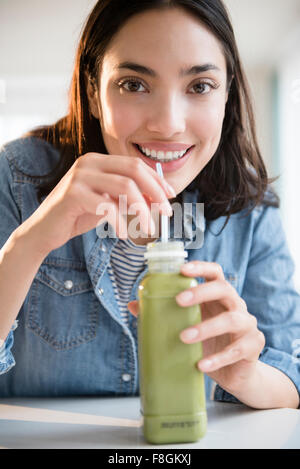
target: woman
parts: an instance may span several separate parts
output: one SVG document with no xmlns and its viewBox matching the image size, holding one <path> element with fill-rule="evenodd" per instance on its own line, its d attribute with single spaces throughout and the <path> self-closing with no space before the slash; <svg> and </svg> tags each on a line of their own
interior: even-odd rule
<svg viewBox="0 0 300 469">
<path fill-rule="evenodd" d="M 69 114 L 54 125 L 35 130 L 24 138 L 8 143 L 1 151 L 1 279 L 0 284 L 1 306 L 0 335 L 2 341 L 0 391 L 1 396 L 23 395 L 120 394 L 130 395 L 138 393 L 136 314 L 136 289 L 145 271 L 143 256 L 146 242 L 156 238 L 151 221 L 150 202 L 160 204 L 160 212 L 171 217 L 170 202 L 191 203 L 204 202 L 206 227 L 204 245 L 193 250 L 186 234 L 184 239 L 189 258 L 181 273 L 199 277 L 199 286 L 176 296 L 181 306 L 202 304 L 203 322 L 181 333 L 180 338 L 185 344 L 203 341 L 204 357 L 197 365 L 207 376 L 207 392 L 211 388 L 214 400 L 241 401 L 254 408 L 299 407 L 300 373 L 299 360 L 293 356 L 293 341 L 300 337 L 299 298 L 292 285 L 293 266 L 280 222 L 277 197 L 268 188 L 269 180 L 258 148 L 251 105 L 231 25 L 223 4 L 216 0 L 133 1 L 99 0 L 89 18 L 79 44 L 71 89 Z M 145 236 L 122 238 L 132 216 L 113 217 L 121 210 L 117 200 L 120 194 L 126 196 L 128 207 L 138 201 L 140 227 Z M 108 221 L 118 236 L 99 237 L 96 226 Z M 161 160 L 166 182 L 160 179 L 153 168 Z M 98 210 L 100 203 L 109 204 L 110 212 L 105 218 Z M 189 224 L 201 229 L 202 220 L 193 214 Z M 128 276 L 121 275 L 125 263 Z"/>
</svg>

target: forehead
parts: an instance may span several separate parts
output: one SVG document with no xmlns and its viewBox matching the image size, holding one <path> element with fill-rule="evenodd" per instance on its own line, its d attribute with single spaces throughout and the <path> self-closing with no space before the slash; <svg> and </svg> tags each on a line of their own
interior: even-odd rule
<svg viewBox="0 0 300 469">
<path fill-rule="evenodd" d="M 113 68 L 119 63 L 126 60 L 130 60 L 151 66 L 158 69 L 170 68 L 170 70 L 186 64 L 214 63 L 222 70 L 226 70 L 226 63 L 221 44 L 211 31 L 194 15 L 180 8 L 173 8 L 164 10 L 152 10 L 137 14 L 128 20 L 113 38 L 105 54 L 103 64 L 103 70 Z"/>
</svg>

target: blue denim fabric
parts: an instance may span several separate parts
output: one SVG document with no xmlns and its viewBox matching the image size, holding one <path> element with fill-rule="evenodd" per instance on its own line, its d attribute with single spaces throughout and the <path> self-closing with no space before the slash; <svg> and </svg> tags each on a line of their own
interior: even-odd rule
<svg viewBox="0 0 300 469">
<path fill-rule="evenodd" d="M 71 240 L 61 247 L 49 253 L 40 266 L 17 318 L 18 327 L 10 332 L 0 354 L 0 396 L 127 395 L 138 395 L 138 390 L 137 320 L 130 314 L 128 327 L 123 323 L 107 270 L 111 251 L 117 239 L 99 237 L 95 229 Z M 248 214 L 244 211 L 232 216 L 222 233 L 218 235 L 225 221 L 224 216 L 206 225 L 204 219 L 194 215 L 185 221 L 186 225 L 205 231 L 204 245 L 192 250 L 192 230 L 186 230 L 183 239 L 189 260 L 201 260 L 220 263 L 227 279 L 246 302 L 249 312 L 256 316 L 259 328 L 265 335 L 266 345 L 260 357 L 261 361 L 279 369 L 291 379 L 300 393 L 300 360 L 295 355 L 294 345 L 300 337 L 300 298 L 293 285 L 294 265 L 289 252 L 278 209 L 261 205 Z M 58 161 L 59 153 L 50 145 L 33 137 L 10 142 L 0 151 L 0 248 L 14 230 L 39 207 L 36 190 L 39 181 L 21 174 L 20 170 L 32 175 L 47 174 Z M 238 402 L 235 398 L 216 385 L 213 398 L 219 400 Z M 137 278 L 131 293 L 131 300 L 137 299 L 137 286 L 147 271 L 147 266 Z M 184 202 L 196 203 L 198 192 L 184 191 Z M 206 377 L 206 391 L 209 395 L 212 385 L 211 380 Z"/>
</svg>

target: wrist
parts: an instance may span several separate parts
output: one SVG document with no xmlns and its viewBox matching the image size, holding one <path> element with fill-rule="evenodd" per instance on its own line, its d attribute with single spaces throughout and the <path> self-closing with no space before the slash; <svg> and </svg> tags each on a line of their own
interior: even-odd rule
<svg viewBox="0 0 300 469">
<path fill-rule="evenodd" d="M 250 406 L 249 399 L 257 389 L 260 379 L 259 363 L 257 360 L 256 362 L 248 363 L 244 369 L 235 374 L 234 378 L 228 382 L 217 382 L 221 389 L 233 396 L 238 400 L 243 403 Z"/>
<path fill-rule="evenodd" d="M 30 226 L 27 219 L 23 224 L 18 227 L 12 234 L 12 241 L 17 245 L 21 247 L 24 252 L 32 254 L 33 259 L 34 258 L 41 263 L 51 250 L 43 241 L 42 237 L 39 232 L 37 226 Z"/>
<path fill-rule="evenodd" d="M 299 394 L 294 384 L 286 374 L 274 367 L 258 360 L 257 362 L 253 364 L 253 370 L 240 386 L 238 386 L 234 389 L 224 389 L 235 397 L 241 402 L 250 407 L 257 409 L 284 408 L 292 408 L 297 409 L 299 406 Z"/>
<path fill-rule="evenodd" d="M 247 369 L 247 375 L 242 378 L 238 379 L 234 385 L 229 387 L 225 390 L 235 397 L 241 402 L 250 407 L 257 408 L 259 390 L 261 389 L 262 383 L 262 375 L 261 364 L 258 360 L 252 364 L 250 373 Z"/>
</svg>

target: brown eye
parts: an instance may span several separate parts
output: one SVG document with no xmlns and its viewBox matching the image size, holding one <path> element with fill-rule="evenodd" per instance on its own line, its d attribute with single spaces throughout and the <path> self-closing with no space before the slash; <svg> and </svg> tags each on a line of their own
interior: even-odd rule
<svg viewBox="0 0 300 469">
<path fill-rule="evenodd" d="M 195 84 L 192 87 L 192 89 L 194 89 L 195 94 L 205 94 L 209 93 L 209 91 L 213 88 L 212 84 L 200 82 Z"/>
<path fill-rule="evenodd" d="M 138 80 L 130 79 L 125 79 L 127 80 L 120 81 L 118 84 L 118 86 L 126 91 L 134 93 L 135 92 L 141 92 L 140 87 L 143 87 L 144 89 L 144 85 Z"/>
</svg>

